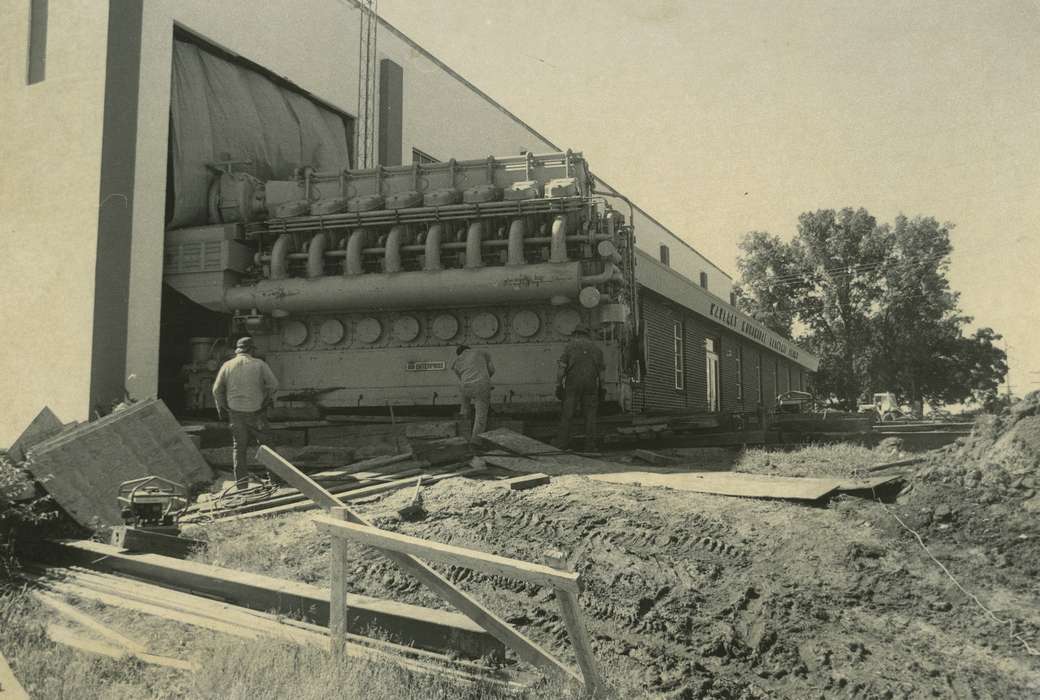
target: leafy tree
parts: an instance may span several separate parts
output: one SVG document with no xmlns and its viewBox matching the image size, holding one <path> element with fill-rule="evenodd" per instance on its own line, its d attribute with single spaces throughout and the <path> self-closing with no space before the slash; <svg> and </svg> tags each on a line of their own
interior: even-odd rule
<svg viewBox="0 0 1040 700">
<path fill-rule="evenodd" d="M 972 321 L 958 310 L 958 294 L 951 289 L 947 277 L 951 245 L 949 237 L 950 225 L 940 225 L 934 218 L 898 216 L 893 226 L 878 223 L 865 209 L 821 210 L 800 215 L 797 235 L 790 243 L 763 231 L 749 232 L 741 243 L 739 305 L 771 328 L 790 337 L 794 329 L 801 331 L 799 340 L 822 360 L 814 383 L 819 394 L 836 397 L 852 409 L 861 395 L 874 391 L 893 391 L 901 398 L 917 402 L 925 400 L 959 401 L 997 386 L 1007 371 L 1003 352 L 993 344 L 1000 336 L 985 328 L 965 338 L 962 328 Z"/>
</svg>

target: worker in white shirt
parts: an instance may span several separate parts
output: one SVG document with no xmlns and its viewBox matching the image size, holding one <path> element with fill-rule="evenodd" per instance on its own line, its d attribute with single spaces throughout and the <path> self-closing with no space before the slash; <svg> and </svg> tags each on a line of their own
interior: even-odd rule
<svg viewBox="0 0 1040 700">
<path fill-rule="evenodd" d="M 475 350 L 464 344 L 456 348 L 456 357 L 452 364 L 452 370 L 458 377 L 460 388 L 462 420 L 469 420 L 472 405 L 475 413 L 470 441 L 475 440 L 477 435 L 485 431 L 490 403 L 491 386 L 490 381 L 496 370 L 489 354 L 483 350 Z"/>
<path fill-rule="evenodd" d="M 264 361 L 253 356 L 254 348 L 253 338 L 247 336 L 237 340 L 235 357 L 225 362 L 218 372 L 213 386 L 213 390 L 218 416 L 222 420 L 229 417 L 233 440 L 233 464 L 236 486 L 241 489 L 248 485 L 249 476 L 247 450 L 252 438 L 262 445 L 266 442 L 264 432 L 267 426 L 264 414 L 266 407 L 273 402 L 273 397 L 278 388 L 278 381 L 268 364 Z"/>
</svg>

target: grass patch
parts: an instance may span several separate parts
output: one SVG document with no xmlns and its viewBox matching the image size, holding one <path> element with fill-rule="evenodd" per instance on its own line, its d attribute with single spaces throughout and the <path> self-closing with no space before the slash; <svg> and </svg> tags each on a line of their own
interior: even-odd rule
<svg viewBox="0 0 1040 700">
<path fill-rule="evenodd" d="M 745 450 L 733 470 L 741 472 L 792 477 L 835 477 L 846 478 L 862 475 L 868 467 L 893 459 L 890 452 L 881 453 L 863 446 L 846 443 L 837 443 L 822 445 L 811 445 L 795 450 L 785 450 L 758 448 Z"/>
</svg>

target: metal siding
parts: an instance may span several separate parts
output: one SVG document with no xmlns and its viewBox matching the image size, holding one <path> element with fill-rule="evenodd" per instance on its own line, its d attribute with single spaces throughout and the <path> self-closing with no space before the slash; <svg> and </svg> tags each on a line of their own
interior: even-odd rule
<svg viewBox="0 0 1040 700">
<path fill-rule="evenodd" d="M 687 396 L 688 404 L 694 411 L 703 412 L 709 411 L 707 396 L 707 369 L 705 345 L 705 340 L 713 334 L 709 326 L 702 321 L 699 317 L 687 312 L 684 331 L 686 340 L 687 352 L 688 392 Z"/>
<path fill-rule="evenodd" d="M 751 343 L 743 343 L 743 383 L 744 399 L 743 403 L 745 411 L 755 410 L 761 401 L 759 394 L 759 388 L 756 363 L 755 359 L 758 354 L 757 350 Z"/>
<path fill-rule="evenodd" d="M 687 390 L 676 390 L 674 384 L 673 325 L 676 320 L 682 321 L 682 315 L 677 308 L 662 299 L 646 294 L 643 298 L 643 316 L 647 341 L 648 357 L 648 368 L 642 384 L 643 408 L 649 410 L 673 410 L 687 408 Z M 687 358 L 687 368 L 686 386 L 689 387 L 689 363 Z M 689 358 L 689 344 L 684 348 L 686 357 Z"/>
<path fill-rule="evenodd" d="M 720 406 L 723 412 L 738 412 L 743 410 L 743 403 L 737 399 L 737 356 L 740 344 L 736 335 L 731 333 L 724 333 L 721 335 L 720 372 L 721 396 Z"/>
</svg>

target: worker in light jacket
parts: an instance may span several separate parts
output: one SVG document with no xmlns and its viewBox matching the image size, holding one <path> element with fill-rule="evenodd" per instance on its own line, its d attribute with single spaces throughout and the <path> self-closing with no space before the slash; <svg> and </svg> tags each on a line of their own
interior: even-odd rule
<svg viewBox="0 0 1040 700">
<path fill-rule="evenodd" d="M 233 438 L 233 465 L 236 487 L 240 489 L 248 485 L 249 477 L 247 449 L 252 439 L 263 445 L 266 441 L 265 432 L 267 426 L 264 411 L 273 401 L 273 397 L 278 388 L 278 381 L 268 364 L 264 361 L 253 356 L 255 350 L 252 337 L 240 338 L 236 345 L 235 357 L 225 362 L 218 372 L 212 389 L 218 414 L 221 420 L 229 419 Z"/>
<path fill-rule="evenodd" d="M 489 353 L 483 350 L 475 350 L 463 344 L 457 347 L 456 356 L 451 367 L 459 381 L 462 419 L 468 422 L 472 408 L 474 415 L 470 441 L 474 441 L 478 435 L 486 430 L 487 420 L 490 403 L 491 385 L 490 381 L 495 372 L 495 368 Z"/>
<path fill-rule="evenodd" d="M 595 449 L 599 397 L 605 365 L 603 352 L 600 346 L 591 340 L 588 328 L 579 324 L 572 333 L 572 338 L 565 348 L 557 366 L 557 396 L 562 399 L 563 404 L 556 444 L 560 449 L 567 449 L 569 443 L 571 423 L 576 406 L 580 403 L 585 418 L 585 450 Z"/>
</svg>

